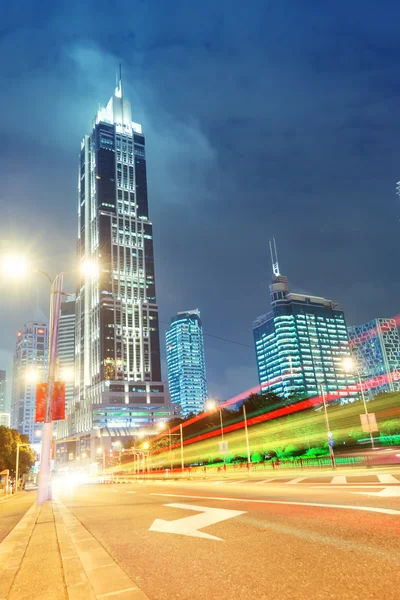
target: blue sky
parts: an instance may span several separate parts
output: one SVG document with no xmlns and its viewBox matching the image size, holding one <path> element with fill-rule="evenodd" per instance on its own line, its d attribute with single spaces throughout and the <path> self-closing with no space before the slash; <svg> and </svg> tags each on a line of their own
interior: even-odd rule
<svg viewBox="0 0 400 600">
<path fill-rule="evenodd" d="M 269 309 L 268 288 L 271 272 L 267 239 L 276 235 L 281 271 L 289 276 L 292 289 L 325 296 L 343 303 L 349 325 L 377 317 L 398 314 L 400 289 L 398 277 L 400 207 L 394 188 L 400 177 L 400 43 L 398 32 L 400 5 L 395 1 L 340 1 L 334 3 L 252 0 L 249 4 L 232 0 L 192 2 L 172 0 L 95 2 L 39 3 L 16 1 L 4 8 L 0 32 L 0 99 L 2 143 L 0 149 L 0 238 L 3 249 L 19 241 L 37 265 L 53 273 L 69 268 L 73 261 L 77 223 L 77 159 L 81 137 L 88 132 L 99 103 L 106 103 L 113 90 L 116 66 L 121 61 L 126 92 L 132 100 L 134 119 L 142 124 L 147 138 L 150 213 L 154 224 L 157 292 L 161 320 L 166 323 L 176 311 L 200 308 L 205 331 L 252 346 L 252 320 Z M 253 349 L 205 337 L 210 393 L 223 399 L 257 383 Z M 33 317 L 37 298 L 42 312 L 47 312 L 45 281 L 33 277 L 22 286 L 12 287 L 0 280 L 0 367 L 9 370 L 17 329 Z"/>
</svg>

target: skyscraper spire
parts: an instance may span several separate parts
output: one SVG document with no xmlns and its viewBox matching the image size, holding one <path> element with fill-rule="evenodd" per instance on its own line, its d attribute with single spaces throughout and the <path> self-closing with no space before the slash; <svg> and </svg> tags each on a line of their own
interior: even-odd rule
<svg viewBox="0 0 400 600">
<path fill-rule="evenodd" d="M 119 65 L 116 75 L 116 88 L 115 95 L 120 98 L 122 98 L 123 93 L 122 84 L 122 65 L 120 62 Z"/>
<path fill-rule="evenodd" d="M 273 238 L 269 240 L 270 252 L 271 256 L 272 268 L 274 276 L 278 276 L 280 275 L 278 259 L 276 244 L 275 237 L 273 237 Z"/>
</svg>

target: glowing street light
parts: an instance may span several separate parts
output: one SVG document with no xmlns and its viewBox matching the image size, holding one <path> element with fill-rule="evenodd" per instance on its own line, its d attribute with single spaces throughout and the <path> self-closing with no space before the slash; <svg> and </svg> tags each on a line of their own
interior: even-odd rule
<svg viewBox="0 0 400 600">
<path fill-rule="evenodd" d="M 81 274 L 87 277 L 94 277 L 99 274 L 97 273 L 99 272 L 98 265 L 93 261 L 88 261 L 88 260 L 83 262 L 80 266 L 80 270 Z"/>
<path fill-rule="evenodd" d="M 23 256 L 15 255 L 8 255 L 2 258 L 2 268 L 3 274 L 7 277 L 18 278 L 23 277 L 27 273 L 28 269 L 28 264 L 26 260 Z"/>
<path fill-rule="evenodd" d="M 359 367 L 357 362 L 354 358 L 350 357 L 345 357 L 342 361 L 343 370 L 348 373 L 352 373 L 357 375 L 363 403 L 368 426 L 371 444 L 372 449 L 375 449 L 373 434 L 371 429 L 371 425 L 364 392 L 363 386 L 360 373 Z"/>
<path fill-rule="evenodd" d="M 149 443 L 150 442 L 146 441 L 142 444 L 143 449 L 147 449 L 145 450 L 149 449 Z"/>
<path fill-rule="evenodd" d="M 30 384 L 34 384 L 38 383 L 39 379 L 39 374 L 40 376 L 38 369 L 34 368 L 35 367 L 31 367 L 26 370 L 25 375 L 25 379 L 26 383 Z"/>
</svg>

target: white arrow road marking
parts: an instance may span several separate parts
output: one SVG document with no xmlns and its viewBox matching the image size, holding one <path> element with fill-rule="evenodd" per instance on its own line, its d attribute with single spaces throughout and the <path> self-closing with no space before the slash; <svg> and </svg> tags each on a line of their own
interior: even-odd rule
<svg viewBox="0 0 400 600">
<path fill-rule="evenodd" d="M 360 511 L 372 512 L 391 515 L 400 515 L 400 510 L 382 508 L 361 506 L 349 505 L 327 504 L 289 501 L 271 500 L 264 500 L 243 498 L 223 497 L 215 497 L 191 495 L 175 494 L 160 494 L 152 493 L 149 495 L 154 495 L 166 497 L 176 497 L 197 499 L 236 502 L 258 503 L 263 504 L 286 505 L 296 506 L 315 507 L 353 510 Z"/>
<path fill-rule="evenodd" d="M 400 497 L 400 486 L 393 486 L 389 487 L 386 487 L 382 490 L 379 492 L 352 492 L 350 493 L 357 494 L 368 495 L 372 496 L 381 497 Z"/>
<path fill-rule="evenodd" d="M 207 526 L 244 514 L 246 511 L 231 510 L 192 505 L 176 503 L 178 504 L 168 504 L 163 506 L 201 512 L 199 514 L 182 518 L 172 521 L 168 521 L 161 519 L 156 519 L 148 530 L 159 532 L 177 534 L 194 537 L 198 537 L 222 541 L 224 541 L 220 538 L 198 530 Z M 154 495 L 165 495 L 163 494 L 151 494 Z"/>
</svg>

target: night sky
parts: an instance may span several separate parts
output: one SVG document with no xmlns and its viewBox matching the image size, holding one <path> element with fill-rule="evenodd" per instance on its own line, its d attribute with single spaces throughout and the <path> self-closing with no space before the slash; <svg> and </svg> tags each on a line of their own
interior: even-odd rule
<svg viewBox="0 0 400 600">
<path fill-rule="evenodd" d="M 88 132 L 99 103 L 106 104 L 114 89 L 117 64 L 122 63 L 124 91 L 132 101 L 133 119 L 143 125 L 147 146 L 150 217 L 154 225 L 157 295 L 161 320 L 167 324 L 176 311 L 200 308 L 205 332 L 244 344 L 236 345 L 205 336 L 205 346 L 210 396 L 225 399 L 258 383 L 252 337 L 252 321 L 269 309 L 270 264 L 268 238 L 276 236 L 281 272 L 290 278 L 291 290 L 324 296 L 343 303 L 348 324 L 399 314 L 400 204 L 394 189 L 400 177 L 400 5 L 398 0 L 370 1 L 226 0 L 159 0 L 39 2 L 17 0 L 3 8 L 0 29 L 0 108 L 1 114 L 0 179 L 2 249 L 18 247 L 29 254 L 34 265 L 53 273 L 73 267 L 77 227 L 77 166 L 81 137 Z M 46 280 L 33 276 L 18 286 L 0 281 L 0 367 L 10 371 L 17 329 L 34 317 L 37 298 L 42 312 L 48 312 Z M 161 346 L 165 357 L 165 325 L 161 323 Z M 73 291 L 72 279 L 66 280 L 65 288 Z"/>
</svg>

